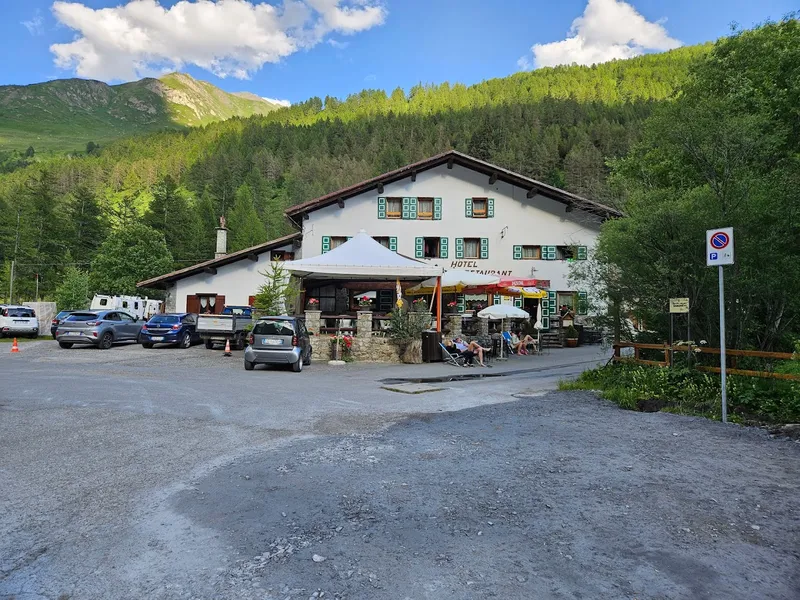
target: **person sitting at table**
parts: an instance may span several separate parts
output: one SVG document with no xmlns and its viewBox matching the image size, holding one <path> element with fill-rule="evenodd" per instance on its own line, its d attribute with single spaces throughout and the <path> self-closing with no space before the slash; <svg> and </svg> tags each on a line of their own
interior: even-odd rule
<svg viewBox="0 0 800 600">
<path fill-rule="evenodd" d="M 511 345 L 515 352 L 520 355 L 528 355 L 527 348 L 528 344 L 532 345 L 536 351 L 537 344 L 536 340 L 526 333 L 523 339 L 521 330 L 518 334 L 512 331 L 511 334 Z"/>
<path fill-rule="evenodd" d="M 466 359 L 466 352 L 471 353 L 472 357 L 477 356 L 480 366 L 486 366 L 483 359 L 484 353 L 489 351 L 492 349 L 482 347 L 478 342 L 473 340 L 468 344 L 460 337 L 456 337 L 454 340 L 454 345 Z M 472 364 L 472 359 L 469 359 L 469 364 Z"/>
</svg>

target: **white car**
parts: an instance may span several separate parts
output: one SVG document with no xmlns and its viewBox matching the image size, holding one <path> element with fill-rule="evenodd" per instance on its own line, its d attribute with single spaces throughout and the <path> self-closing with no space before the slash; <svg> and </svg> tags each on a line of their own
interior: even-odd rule
<svg viewBox="0 0 800 600">
<path fill-rule="evenodd" d="M 26 306 L 10 305 L 0 305 L 0 337 L 19 337 L 26 336 L 34 338 L 38 337 L 39 331 L 39 325 L 35 311 L 31 308 Z"/>
</svg>

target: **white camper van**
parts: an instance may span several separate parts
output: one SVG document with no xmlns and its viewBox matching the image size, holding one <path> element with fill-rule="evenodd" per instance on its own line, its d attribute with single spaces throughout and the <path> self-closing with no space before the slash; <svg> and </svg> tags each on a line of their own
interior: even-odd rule
<svg viewBox="0 0 800 600">
<path fill-rule="evenodd" d="M 143 320 L 147 320 L 154 315 L 162 312 L 163 302 L 161 301 L 131 296 L 119 296 L 95 295 L 91 303 L 90 310 L 100 310 L 123 309 L 129 313 Z"/>
</svg>

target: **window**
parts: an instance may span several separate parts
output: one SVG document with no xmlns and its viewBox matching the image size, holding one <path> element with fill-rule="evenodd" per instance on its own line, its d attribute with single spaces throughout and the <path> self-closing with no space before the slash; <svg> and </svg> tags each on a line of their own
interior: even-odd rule
<svg viewBox="0 0 800 600">
<path fill-rule="evenodd" d="M 120 321 L 122 320 L 119 315 L 118 313 L 112 312 L 113 313 L 108 313 L 106 316 L 102 318 L 102 320 L 109 321 Z"/>
<path fill-rule="evenodd" d="M 102 298 L 99 303 L 101 307 L 102 306 L 107 306 L 108 304 L 108 299 L 106 298 Z"/>
<path fill-rule="evenodd" d="M 286 251 L 273 251 L 271 254 L 271 260 L 280 261 L 290 261 L 294 260 L 294 253 Z"/>
<path fill-rule="evenodd" d="M 391 219 L 402 219 L 402 198 L 386 198 L 386 218 Z"/>
<path fill-rule="evenodd" d="M 576 258 L 576 254 L 575 247 L 571 246 L 556 246 L 556 256 L 558 260 L 567 260 Z"/>
<path fill-rule="evenodd" d="M 32 309 L 26 308 L 7 308 L 3 310 L 3 316 L 8 317 L 15 318 L 13 317 L 22 318 L 35 318 L 35 313 Z"/>
<path fill-rule="evenodd" d="M 434 215 L 434 198 L 417 198 L 417 218 L 421 220 L 432 220 Z"/>
<path fill-rule="evenodd" d="M 488 198 L 472 198 L 472 214 L 473 218 L 487 218 L 487 210 Z"/>
<path fill-rule="evenodd" d="M 132 322 L 134 321 L 134 317 L 126 313 L 117 313 L 119 317 L 119 320 L 125 322 Z"/>
<path fill-rule="evenodd" d="M 522 259 L 528 260 L 537 259 L 541 259 L 541 246 L 524 245 L 522 248 Z"/>
<path fill-rule="evenodd" d="M 480 238 L 464 238 L 464 258 L 469 259 L 475 259 L 479 258 L 480 252 Z"/>
<path fill-rule="evenodd" d="M 389 244 L 390 238 L 387 236 L 373 236 L 373 239 L 386 248 L 389 248 Z"/>
<path fill-rule="evenodd" d="M 155 324 L 175 324 L 179 322 L 179 317 L 172 315 L 156 315 L 150 319 L 150 323 Z"/>
<path fill-rule="evenodd" d="M 440 258 L 440 238 L 436 237 L 424 237 L 424 247 L 423 258 Z"/>
<path fill-rule="evenodd" d="M 338 247 L 347 242 L 348 238 L 343 236 L 331 236 L 330 239 L 330 249 L 332 250 Z"/>
<path fill-rule="evenodd" d="M 279 335 L 292 336 L 295 334 L 294 323 L 288 320 L 268 320 L 264 319 L 257 322 L 253 329 L 253 333 L 257 335 Z"/>
<path fill-rule="evenodd" d="M 325 313 L 332 314 L 336 314 L 336 287 L 332 285 L 309 289 L 306 294 L 306 298 L 314 298 L 319 300 L 319 310 Z"/>
</svg>

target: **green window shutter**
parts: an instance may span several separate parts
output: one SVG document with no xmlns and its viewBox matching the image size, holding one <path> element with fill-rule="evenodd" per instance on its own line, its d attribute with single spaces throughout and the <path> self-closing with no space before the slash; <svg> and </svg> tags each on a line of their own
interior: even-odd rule
<svg viewBox="0 0 800 600">
<path fill-rule="evenodd" d="M 523 251 L 521 245 L 516 245 L 514 246 L 513 247 L 513 258 L 514 260 L 518 260 L 522 259 L 522 255 Z"/>
<path fill-rule="evenodd" d="M 378 302 L 379 310 L 384 311 L 389 311 L 392 309 L 394 296 L 394 290 L 379 290 L 378 295 Z"/>
<path fill-rule="evenodd" d="M 588 296 L 587 292 L 583 291 L 578 291 L 577 315 L 587 315 L 589 306 L 588 303 Z"/>
<path fill-rule="evenodd" d="M 389 240 L 389 249 L 392 251 L 396 252 L 397 250 L 397 237 L 390 237 Z"/>
<path fill-rule="evenodd" d="M 550 320 L 549 316 L 544 316 L 543 314 L 542 321 L 542 329 L 545 330 L 549 330 L 550 328 Z"/>
<path fill-rule="evenodd" d="M 415 258 L 424 258 L 424 237 L 415 237 Z"/>
<path fill-rule="evenodd" d="M 588 256 L 588 250 L 586 246 L 578 246 L 577 251 L 577 260 L 587 260 Z"/>
<path fill-rule="evenodd" d="M 548 290 L 548 297 L 550 310 L 549 311 L 549 315 L 554 315 L 558 314 L 557 298 L 556 291 Z"/>
<path fill-rule="evenodd" d="M 328 252 L 331 248 L 330 247 L 331 245 L 330 236 L 323 236 L 322 239 L 322 247 L 321 249 L 323 254 Z"/>
<path fill-rule="evenodd" d="M 518 308 L 522 308 L 523 302 L 521 297 L 516 297 L 518 298 L 514 298 L 514 306 Z"/>
<path fill-rule="evenodd" d="M 502 297 L 498 295 L 494 295 L 493 298 L 493 304 L 496 305 L 500 305 L 502 302 Z"/>
<path fill-rule="evenodd" d="M 540 301 L 542 308 L 542 313 L 543 317 L 549 315 L 550 307 L 549 300 L 546 298 L 541 298 Z"/>
<path fill-rule="evenodd" d="M 487 205 L 487 217 L 490 218 L 494 217 L 494 209 L 495 199 L 493 198 L 488 198 Z"/>
<path fill-rule="evenodd" d="M 410 219 L 410 214 L 411 198 L 407 197 L 402 198 L 402 219 L 406 220 Z"/>
<path fill-rule="evenodd" d="M 542 250 L 541 251 L 543 260 L 556 260 L 556 246 L 542 246 Z"/>
<path fill-rule="evenodd" d="M 385 197 L 378 197 L 378 219 L 386 219 L 386 203 L 387 201 Z"/>
<path fill-rule="evenodd" d="M 480 259 L 489 259 L 489 238 L 480 238 Z"/>
<path fill-rule="evenodd" d="M 465 201 L 465 217 L 471 218 L 473 216 L 472 203 L 472 198 L 466 198 Z"/>
<path fill-rule="evenodd" d="M 460 259 L 464 259 L 464 242 L 463 238 L 455 238 L 455 258 Z"/>
<path fill-rule="evenodd" d="M 440 258 L 448 258 L 448 250 L 449 252 L 448 243 L 448 238 L 444 237 L 440 239 Z"/>
<path fill-rule="evenodd" d="M 434 198 L 434 202 L 433 217 L 434 220 L 442 220 L 442 198 Z"/>
<path fill-rule="evenodd" d="M 465 296 L 462 294 L 458 294 L 456 298 L 457 304 L 457 311 L 463 313 L 466 309 L 466 305 Z"/>
<path fill-rule="evenodd" d="M 409 219 L 413 220 L 417 220 L 417 211 L 418 205 L 416 197 L 411 197 L 409 205 Z"/>
</svg>

